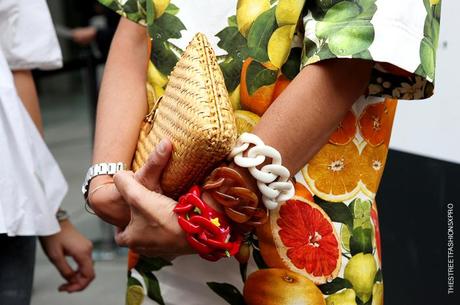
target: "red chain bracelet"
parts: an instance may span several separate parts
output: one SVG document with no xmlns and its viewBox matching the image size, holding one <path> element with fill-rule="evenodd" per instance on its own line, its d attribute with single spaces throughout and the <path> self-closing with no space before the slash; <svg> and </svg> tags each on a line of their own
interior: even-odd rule
<svg viewBox="0 0 460 305">
<path fill-rule="evenodd" d="M 239 250 L 242 239 L 242 235 L 235 232 L 231 232 L 231 228 L 229 223 L 223 214 L 217 211 L 205 203 L 201 198 L 201 188 L 197 186 L 193 186 L 188 193 L 180 197 L 179 201 L 174 210 L 178 217 L 178 222 L 181 227 L 186 233 L 186 238 L 191 247 L 198 251 L 199 255 L 203 258 L 212 261 L 216 261 L 221 258 L 235 255 Z"/>
</svg>

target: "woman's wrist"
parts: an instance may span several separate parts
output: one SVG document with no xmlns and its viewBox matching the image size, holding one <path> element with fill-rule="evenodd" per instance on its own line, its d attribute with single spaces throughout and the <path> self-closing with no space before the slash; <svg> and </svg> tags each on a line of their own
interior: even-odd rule
<svg viewBox="0 0 460 305">
<path fill-rule="evenodd" d="M 130 221 L 131 213 L 129 207 L 124 200 L 114 184 L 113 177 L 109 175 L 102 175 L 96 177 L 90 182 L 88 195 L 88 205 L 100 218 L 109 223 L 122 228 L 126 226 Z"/>
</svg>

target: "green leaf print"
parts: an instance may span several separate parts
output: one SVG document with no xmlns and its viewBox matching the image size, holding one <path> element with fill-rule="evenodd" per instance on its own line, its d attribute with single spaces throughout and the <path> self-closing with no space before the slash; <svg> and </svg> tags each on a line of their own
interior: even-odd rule
<svg viewBox="0 0 460 305">
<path fill-rule="evenodd" d="M 215 35 L 221 40 L 217 44 L 220 48 L 226 51 L 230 56 L 238 58 L 240 60 L 245 60 L 248 56 L 249 52 L 246 39 L 242 36 L 237 27 L 227 27 Z"/>
<path fill-rule="evenodd" d="M 130 276 L 128 278 L 127 285 L 130 286 L 134 285 L 137 286 L 142 286 L 141 282 L 135 278 Z"/>
<path fill-rule="evenodd" d="M 282 67 L 281 71 L 288 79 L 292 80 L 299 73 L 300 67 L 299 63 L 301 59 L 302 48 L 292 48 L 288 58 L 286 62 Z"/>
<path fill-rule="evenodd" d="M 317 53 L 317 54 L 320 58 L 321 59 L 328 59 L 336 56 L 332 53 L 327 44 L 325 44 L 325 45 L 321 47 Z"/>
<path fill-rule="evenodd" d="M 373 248 L 372 243 L 372 229 L 368 228 L 357 227 L 352 231 L 352 235 L 350 239 L 350 251 L 352 255 L 354 255 L 361 252 L 366 253 L 372 253 Z"/>
<path fill-rule="evenodd" d="M 231 92 L 239 85 L 242 67 L 242 61 L 236 58 L 235 58 L 228 56 L 226 60 L 223 62 L 219 64 L 221 69 L 224 76 L 226 86 L 228 91 Z"/>
<path fill-rule="evenodd" d="M 374 279 L 374 283 L 377 282 L 382 282 L 383 278 L 382 274 L 382 270 L 381 269 L 377 269 L 379 270 L 377 271 Z"/>
<path fill-rule="evenodd" d="M 269 60 L 268 53 L 267 49 L 270 38 L 277 26 L 275 15 L 275 6 L 273 8 L 261 14 L 254 22 L 250 29 L 248 36 L 248 43 L 249 53 L 251 57 L 260 62 L 265 62 Z"/>
<path fill-rule="evenodd" d="M 147 13 L 147 24 L 149 27 L 153 25 L 154 21 L 155 14 L 155 10 L 154 6 L 153 1 L 147 1 L 146 5 Z"/>
<path fill-rule="evenodd" d="M 237 27 L 237 22 L 236 15 L 231 15 L 233 16 L 228 17 L 228 25 L 231 27 Z"/>
<path fill-rule="evenodd" d="M 424 5 L 427 12 L 429 12 L 431 9 L 431 5 L 430 0 L 423 0 Z"/>
<path fill-rule="evenodd" d="M 316 6 L 320 8 L 321 10 L 326 11 L 331 7 L 336 4 L 345 0 L 316 0 L 314 1 L 316 5 Z"/>
<path fill-rule="evenodd" d="M 352 288 L 352 285 L 348 280 L 338 277 L 336 278 L 330 282 L 324 284 L 318 285 L 318 287 L 321 291 L 323 294 L 328 295 L 333 294 L 345 288 Z"/>
<path fill-rule="evenodd" d="M 317 46 L 315 42 L 306 37 L 304 39 L 304 50 L 305 54 L 302 56 L 310 57 L 314 55 L 317 50 Z"/>
<path fill-rule="evenodd" d="M 175 5 L 172 3 L 170 3 L 166 9 L 165 12 L 166 13 L 173 15 L 175 15 L 179 12 L 179 8 Z"/>
<path fill-rule="evenodd" d="M 153 22 L 153 24 L 149 25 L 149 33 L 151 37 L 157 41 L 159 40 L 164 41 L 170 39 L 177 39 L 182 37 L 181 31 L 186 29 L 186 28 L 179 18 L 175 16 L 168 13 L 164 13 L 164 14 Z"/>
<path fill-rule="evenodd" d="M 176 64 L 178 60 L 178 56 L 176 54 L 171 48 L 171 47 L 167 41 L 155 41 L 157 42 L 152 44 L 151 55 L 151 59 L 154 64 L 158 69 L 159 71 L 165 75 L 169 75 Z"/>
<path fill-rule="evenodd" d="M 161 292 L 158 279 L 156 277 L 153 273 L 149 272 L 147 273 L 142 273 L 146 287 L 147 287 L 147 296 L 151 299 L 155 301 L 159 304 L 161 305 L 165 305 Z"/>
<path fill-rule="evenodd" d="M 252 253 L 253 253 L 253 257 L 256 264 L 259 270 L 260 269 L 265 269 L 269 268 L 267 264 L 265 262 L 262 257 L 259 249 L 254 247 Z"/>
<path fill-rule="evenodd" d="M 351 229 L 353 228 L 353 217 L 351 212 L 347 206 L 342 202 L 337 203 L 333 202 L 328 202 L 323 200 L 316 196 L 314 198 L 314 202 L 318 204 L 326 213 L 330 217 L 333 222 L 338 222 L 343 223 Z"/>
<path fill-rule="evenodd" d="M 426 73 L 429 78 L 434 79 L 435 67 L 435 58 L 436 54 L 431 42 L 425 36 L 422 40 L 420 47 L 420 53 L 423 69 Z"/>
<path fill-rule="evenodd" d="M 245 305 L 245 303 L 244 299 L 242 295 L 237 288 L 232 285 L 227 283 L 207 282 L 208 287 L 221 297 L 231 305 Z"/>
<path fill-rule="evenodd" d="M 247 72 L 246 81 L 249 94 L 251 95 L 261 87 L 275 83 L 277 76 L 277 71 L 272 70 L 268 69 L 258 62 L 253 60 L 248 67 Z"/>
<path fill-rule="evenodd" d="M 438 22 L 439 22 L 441 15 L 441 7 L 440 3 L 439 3 L 435 5 L 434 10 L 434 16 Z"/>
<path fill-rule="evenodd" d="M 137 270 L 140 272 L 144 272 L 144 273 L 153 271 L 157 271 L 166 266 L 170 266 L 173 264 L 172 263 L 162 258 L 157 257 L 151 258 L 149 258 L 141 257 L 138 262 L 135 268 Z"/>
<path fill-rule="evenodd" d="M 436 51 L 438 46 L 439 36 L 439 30 L 440 26 L 439 24 L 440 18 L 441 2 L 432 5 L 430 0 L 424 0 L 424 4 L 427 12 L 427 15 L 425 19 L 424 30 L 424 37 L 421 41 L 420 48 L 420 54 L 421 66 L 418 67 L 416 72 L 425 72 L 421 75 L 426 75 L 429 79 L 433 80 L 435 75 L 436 61 Z"/>
<path fill-rule="evenodd" d="M 137 1 L 126 1 L 126 3 L 122 5 L 124 12 L 128 14 L 131 13 L 137 13 L 139 11 L 138 6 L 138 5 Z"/>
</svg>

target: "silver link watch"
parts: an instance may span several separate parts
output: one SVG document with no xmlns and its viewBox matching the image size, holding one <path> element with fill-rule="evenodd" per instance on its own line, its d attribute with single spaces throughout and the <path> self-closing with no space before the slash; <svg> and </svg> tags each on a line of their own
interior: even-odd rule
<svg viewBox="0 0 460 305">
<path fill-rule="evenodd" d="M 84 181 L 81 190 L 84 197 L 86 199 L 88 195 L 88 192 L 89 184 L 94 177 L 101 175 L 110 175 L 112 176 L 119 171 L 126 170 L 127 168 L 124 163 L 120 162 L 116 163 L 98 163 L 91 166 L 88 170 Z"/>
</svg>

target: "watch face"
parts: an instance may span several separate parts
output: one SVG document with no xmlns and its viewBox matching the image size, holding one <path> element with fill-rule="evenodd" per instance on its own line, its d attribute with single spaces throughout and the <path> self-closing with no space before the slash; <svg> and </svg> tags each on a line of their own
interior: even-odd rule
<svg viewBox="0 0 460 305">
<path fill-rule="evenodd" d="M 68 215 L 67 211 L 59 209 L 56 214 L 56 217 L 58 221 L 60 221 L 65 220 L 69 218 L 69 213 Z"/>
</svg>

